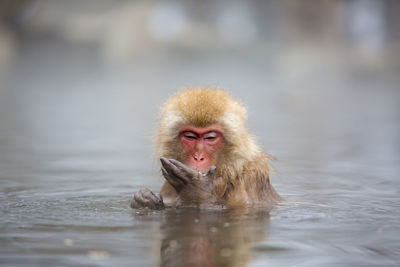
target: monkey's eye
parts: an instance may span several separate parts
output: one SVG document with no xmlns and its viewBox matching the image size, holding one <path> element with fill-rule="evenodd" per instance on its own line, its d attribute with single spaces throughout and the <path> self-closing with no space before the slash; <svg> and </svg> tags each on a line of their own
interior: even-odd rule
<svg viewBox="0 0 400 267">
<path fill-rule="evenodd" d="M 205 139 L 208 140 L 213 140 L 217 138 L 218 136 L 219 135 L 215 132 L 208 132 L 210 133 L 206 133 L 204 136 Z"/>
<path fill-rule="evenodd" d="M 187 132 L 183 133 L 183 136 L 187 139 L 193 140 L 197 139 L 197 138 L 196 134 L 195 134 L 191 132 Z"/>
</svg>

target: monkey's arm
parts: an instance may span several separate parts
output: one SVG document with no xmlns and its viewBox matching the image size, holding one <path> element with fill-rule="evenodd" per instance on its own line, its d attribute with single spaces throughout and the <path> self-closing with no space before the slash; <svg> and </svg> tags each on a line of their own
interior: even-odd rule
<svg viewBox="0 0 400 267">
<path fill-rule="evenodd" d="M 138 209 L 151 209 L 158 210 L 163 209 L 167 206 L 175 206 L 177 203 L 182 204 L 194 204 L 215 203 L 215 193 L 213 193 L 212 184 L 215 172 L 215 167 L 211 168 L 207 174 L 203 174 L 190 168 L 178 161 L 171 159 L 161 158 L 162 166 L 163 164 L 162 172 L 167 181 L 163 186 L 160 193 L 154 193 L 147 188 L 143 188 L 134 194 L 130 204 L 131 208 Z"/>
</svg>

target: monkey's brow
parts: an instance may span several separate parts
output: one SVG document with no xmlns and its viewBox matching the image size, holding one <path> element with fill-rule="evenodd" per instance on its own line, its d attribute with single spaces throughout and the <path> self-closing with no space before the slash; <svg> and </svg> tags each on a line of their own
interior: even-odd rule
<svg viewBox="0 0 400 267">
<path fill-rule="evenodd" d="M 186 134 L 191 134 L 196 135 L 198 134 L 192 131 L 184 131 L 181 133 Z"/>
</svg>

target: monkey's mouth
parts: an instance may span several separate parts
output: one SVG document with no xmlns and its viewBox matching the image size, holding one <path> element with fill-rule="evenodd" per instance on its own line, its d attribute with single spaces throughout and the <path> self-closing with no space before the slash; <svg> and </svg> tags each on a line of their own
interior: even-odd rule
<svg viewBox="0 0 400 267">
<path fill-rule="evenodd" d="M 208 172 L 208 171 L 212 165 L 212 162 L 209 160 L 205 159 L 201 161 L 192 160 L 188 160 L 190 161 L 186 164 L 188 165 L 192 168 L 198 171 L 203 172 Z"/>
</svg>

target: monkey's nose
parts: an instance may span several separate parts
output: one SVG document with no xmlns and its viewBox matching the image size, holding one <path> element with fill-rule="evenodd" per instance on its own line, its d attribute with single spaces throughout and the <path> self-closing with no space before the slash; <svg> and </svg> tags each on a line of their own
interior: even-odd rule
<svg viewBox="0 0 400 267">
<path fill-rule="evenodd" d="M 204 157 L 195 155 L 193 155 L 193 158 L 197 161 L 203 161 L 204 159 Z"/>
</svg>

